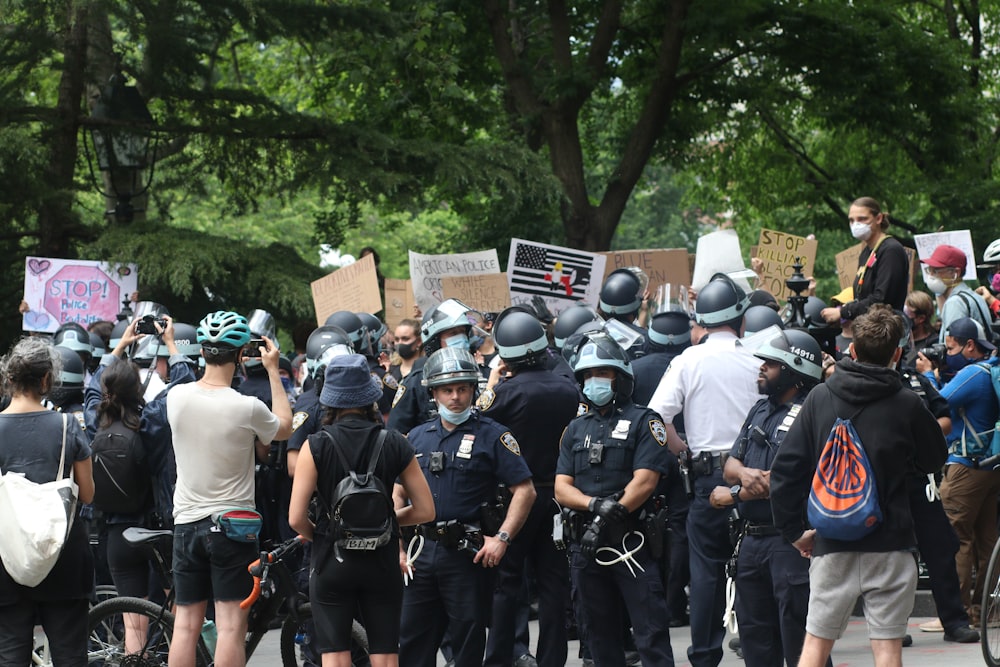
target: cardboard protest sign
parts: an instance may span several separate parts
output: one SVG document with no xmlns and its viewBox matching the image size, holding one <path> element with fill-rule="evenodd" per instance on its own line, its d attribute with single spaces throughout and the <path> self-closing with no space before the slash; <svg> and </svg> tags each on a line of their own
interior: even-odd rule
<svg viewBox="0 0 1000 667">
<path fill-rule="evenodd" d="M 322 326 L 328 316 L 337 311 L 344 310 L 355 312 L 379 313 L 382 307 L 373 255 L 367 255 L 354 263 L 339 269 L 311 283 L 312 296 L 318 325 Z"/>
<path fill-rule="evenodd" d="M 480 312 L 499 312 L 509 307 L 511 303 L 507 274 L 503 273 L 462 276 L 446 276 L 441 278 L 444 299 L 454 298 L 459 300 L 470 307 Z"/>
<path fill-rule="evenodd" d="M 865 246 L 863 242 L 838 253 L 835 257 L 838 277 L 841 289 L 851 286 L 859 268 L 858 263 L 860 255 Z M 920 269 L 916 260 L 916 253 L 912 248 L 904 247 L 910 264 L 909 281 L 909 292 L 913 289 L 915 276 Z"/>
<path fill-rule="evenodd" d="M 30 309 L 22 317 L 22 330 L 37 332 L 54 332 L 62 323 L 77 322 L 85 328 L 93 322 L 103 320 L 114 322 L 124 300 L 130 300 L 138 285 L 136 265 L 113 266 L 103 262 L 35 257 L 27 257 L 25 265 L 24 300 Z"/>
<path fill-rule="evenodd" d="M 707 284 L 715 273 L 725 273 L 731 276 L 740 287 L 748 292 L 752 289 L 746 278 L 747 275 L 752 275 L 745 263 L 736 231 L 732 229 L 724 229 L 699 237 L 696 252 L 696 259 L 690 286 L 697 291 Z"/>
<path fill-rule="evenodd" d="M 945 244 L 954 246 L 962 250 L 966 255 L 967 259 L 964 279 L 976 279 L 976 265 L 977 261 L 973 246 L 970 230 L 957 230 L 923 234 L 917 234 L 913 236 L 916 247 L 916 253 L 921 261 L 929 258 L 937 246 Z"/>
<path fill-rule="evenodd" d="M 512 238 L 509 252 L 508 269 L 508 279 L 512 304 L 531 304 L 533 297 L 540 297 L 554 315 L 573 303 L 583 302 L 596 307 L 607 261 L 605 255 Z"/>
<path fill-rule="evenodd" d="M 500 273 L 500 267 L 496 249 L 490 249 L 476 252 L 434 255 L 427 255 L 409 251 L 410 276 L 415 300 L 421 311 L 425 313 L 444 299 L 441 283 L 442 276 L 456 276 Z"/>
<path fill-rule="evenodd" d="M 630 267 L 639 267 L 649 278 L 648 290 L 651 295 L 656 294 L 659 287 L 666 284 L 671 284 L 671 296 L 677 298 L 681 286 L 690 286 L 691 278 L 687 249 L 645 249 L 643 250 L 630 250 L 612 251 L 603 253 L 607 258 L 604 279 L 615 270 Z"/>
<path fill-rule="evenodd" d="M 763 262 L 763 269 L 760 275 L 760 288 L 766 290 L 779 299 L 784 299 L 791 294 L 784 281 L 793 274 L 793 267 L 797 258 L 803 266 L 802 271 L 804 276 L 812 276 L 818 244 L 816 240 L 768 229 L 762 229 L 760 235 L 755 256 Z"/>
<path fill-rule="evenodd" d="M 415 319 L 414 309 L 415 303 L 413 296 L 411 281 L 407 279 L 387 279 L 385 281 L 385 321 L 390 331 L 394 331 L 402 319 Z"/>
</svg>

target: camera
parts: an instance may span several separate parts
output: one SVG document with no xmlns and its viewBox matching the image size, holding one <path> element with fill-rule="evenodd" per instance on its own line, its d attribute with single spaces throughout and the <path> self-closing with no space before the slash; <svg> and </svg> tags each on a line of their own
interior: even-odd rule
<svg viewBox="0 0 1000 667">
<path fill-rule="evenodd" d="M 151 314 L 147 314 L 135 323 L 135 334 L 152 334 L 154 335 L 158 333 L 156 326 L 158 323 L 161 331 L 165 329 L 167 325 L 167 323 L 165 319 L 155 317 Z"/>
<path fill-rule="evenodd" d="M 920 349 L 919 352 L 925 356 L 931 363 L 939 364 L 944 362 L 946 354 L 946 346 L 942 343 L 936 343 L 931 346 Z"/>
<path fill-rule="evenodd" d="M 249 357 L 260 357 L 262 348 L 266 350 L 266 345 L 263 339 L 259 338 L 252 338 L 246 345 L 244 348 L 244 356 Z"/>
</svg>

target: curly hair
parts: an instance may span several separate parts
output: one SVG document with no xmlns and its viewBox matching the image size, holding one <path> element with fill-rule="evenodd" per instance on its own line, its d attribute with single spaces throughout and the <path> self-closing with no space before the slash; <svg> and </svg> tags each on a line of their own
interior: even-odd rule
<svg viewBox="0 0 1000 667">
<path fill-rule="evenodd" d="M 57 386 L 62 365 L 61 357 L 47 338 L 29 336 L 21 339 L 14 343 L 7 355 L 0 359 L 0 376 L 4 393 L 11 396 L 30 394 L 43 395 Z"/>
</svg>

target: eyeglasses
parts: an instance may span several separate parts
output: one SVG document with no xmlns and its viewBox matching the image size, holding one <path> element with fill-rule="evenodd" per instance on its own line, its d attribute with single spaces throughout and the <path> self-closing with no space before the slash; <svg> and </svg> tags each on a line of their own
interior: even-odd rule
<svg viewBox="0 0 1000 667">
<path fill-rule="evenodd" d="M 957 270 L 953 267 L 933 267 L 924 265 L 923 272 L 928 275 L 938 277 L 950 277 Z"/>
</svg>

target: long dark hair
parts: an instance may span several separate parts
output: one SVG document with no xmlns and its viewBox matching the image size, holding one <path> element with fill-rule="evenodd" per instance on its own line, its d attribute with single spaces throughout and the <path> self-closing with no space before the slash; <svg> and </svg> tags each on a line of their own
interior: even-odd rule
<svg viewBox="0 0 1000 667">
<path fill-rule="evenodd" d="M 342 410 L 337 408 L 327 407 L 324 410 L 323 416 L 321 420 L 322 425 L 330 425 L 337 421 L 341 416 Z M 362 409 L 361 417 L 371 422 L 381 424 L 382 420 L 381 416 L 376 410 L 373 404 Z M 354 414 L 358 414 L 356 411 Z"/>
<path fill-rule="evenodd" d="M 120 421 L 128 428 L 138 431 L 140 426 L 140 417 L 144 402 L 142 395 L 142 389 L 137 366 L 131 362 L 123 359 L 116 359 L 105 370 L 101 377 L 102 398 L 97 410 L 99 427 L 105 428 L 115 421 Z"/>
</svg>

